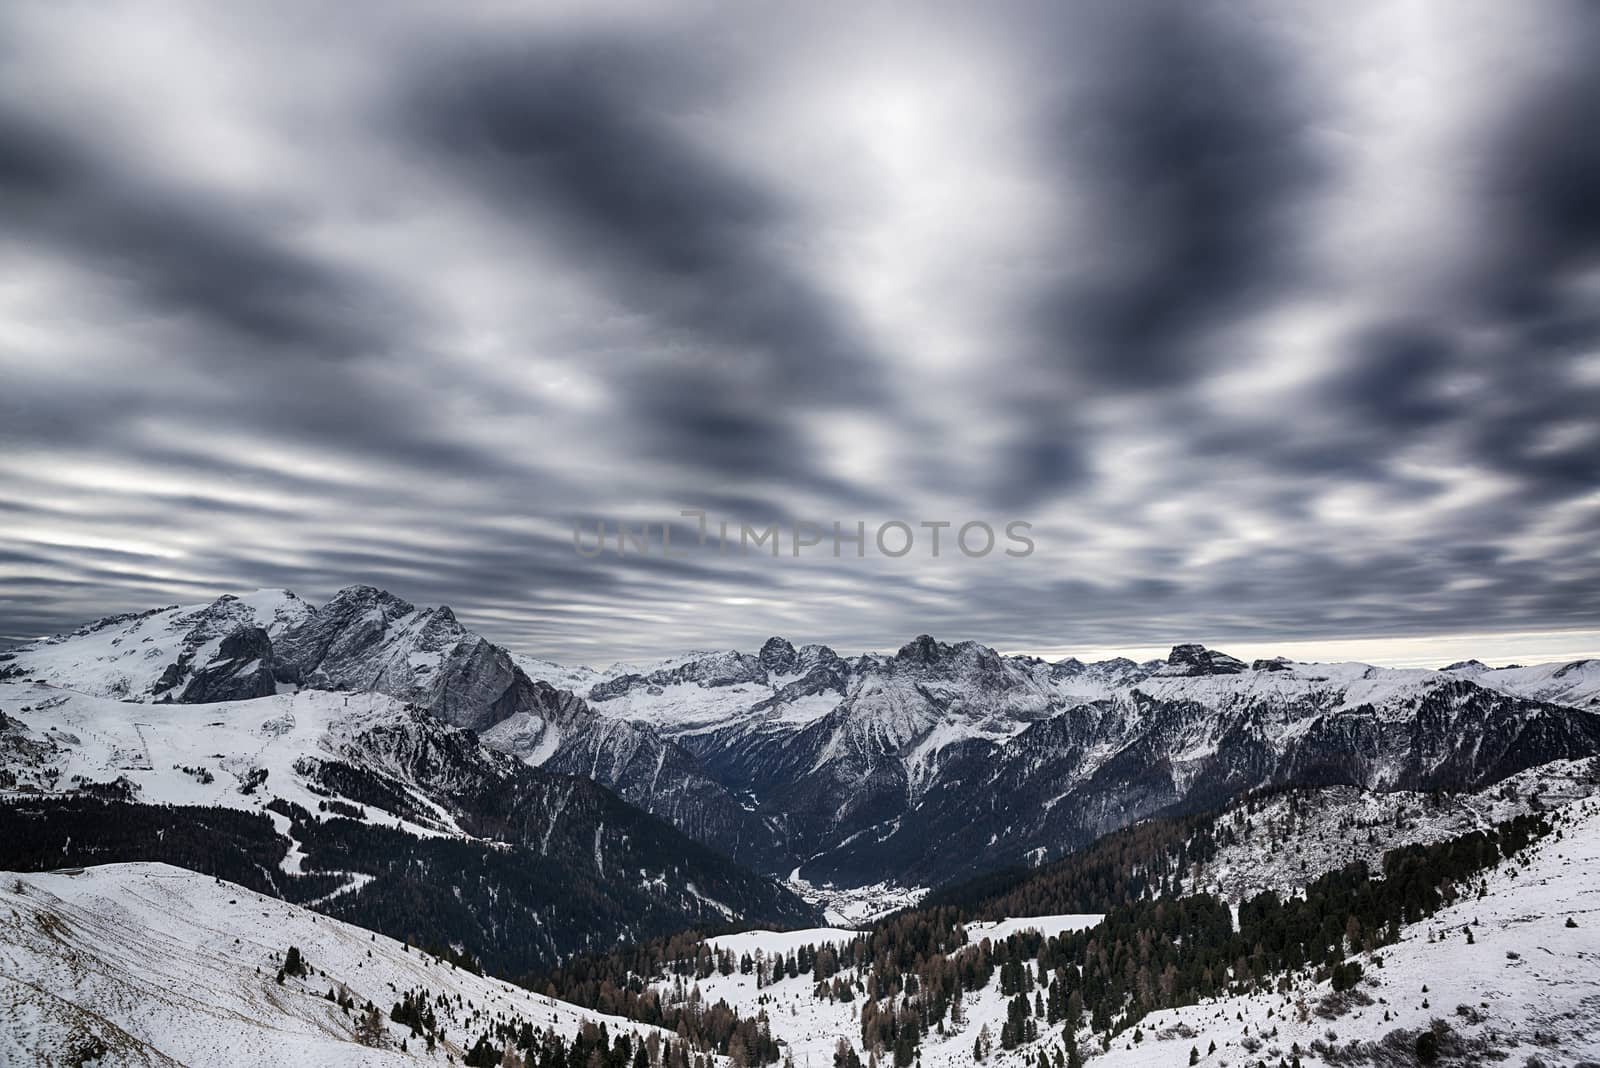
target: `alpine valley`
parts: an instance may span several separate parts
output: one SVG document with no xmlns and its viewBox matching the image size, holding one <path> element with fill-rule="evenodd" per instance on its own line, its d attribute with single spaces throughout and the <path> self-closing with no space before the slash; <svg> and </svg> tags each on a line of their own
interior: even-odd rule
<svg viewBox="0 0 1600 1068">
<path fill-rule="evenodd" d="M 0 869 L 7 869 L 0 913 L 0 1061 L 49 1064 L 410 1063 L 415 1060 L 545 1064 L 973 1063 L 1068 1065 L 1088 1056 L 1174 1064 L 1219 1036 L 1225 1062 L 1404 1063 L 1438 1048 L 1468 1064 L 1526 1046 L 1550 1064 L 1600 1055 L 1600 1011 L 1588 985 L 1561 985 L 1599 959 L 1600 902 L 1572 865 L 1595 854 L 1600 661 L 1492 668 L 1472 660 L 1435 670 L 1239 659 L 1197 644 L 1177 644 L 1165 660 L 1047 661 L 919 635 L 891 654 L 850 655 L 773 636 L 758 649 L 690 652 L 652 665 L 564 666 L 520 654 L 464 627 L 448 608 L 420 608 L 387 591 L 354 585 L 317 607 L 282 589 L 108 617 L 0 654 Z M 1386 952 L 1408 979 L 1446 967 L 1468 1012 L 1440 1027 L 1413 988 L 1385 1011 L 1346 996 Z M 1542 960 L 1511 934 L 1530 915 L 1584 915 L 1583 932 Z M 1311 1024 L 1305 1000 L 1338 993 L 1354 1053 Z M 1317 933 L 1277 941 L 1279 909 L 1316 911 Z M 1481 923 L 1504 947 L 1461 961 L 1454 945 Z M 1418 901 L 1357 889 L 1365 888 L 1429 873 Z M 1523 985 L 1554 975 L 1536 995 L 1494 976 L 1525 953 Z M 1217 936 L 1171 942 L 1178 912 Z"/>
</svg>

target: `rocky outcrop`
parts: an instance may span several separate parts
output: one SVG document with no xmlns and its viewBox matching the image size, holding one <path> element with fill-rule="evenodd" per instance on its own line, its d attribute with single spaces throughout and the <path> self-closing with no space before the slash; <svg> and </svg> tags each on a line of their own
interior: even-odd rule
<svg viewBox="0 0 1600 1068">
<path fill-rule="evenodd" d="M 799 654 L 793 645 L 786 639 L 774 635 L 764 643 L 757 657 L 759 663 L 764 670 L 771 674 L 783 676 L 795 674 L 799 663 Z"/>
<path fill-rule="evenodd" d="M 449 724 L 481 730 L 519 713 L 542 715 L 561 703 L 552 687 L 529 679 L 515 664 L 507 651 L 463 627 L 448 607 L 421 609 L 389 593 L 369 586 L 354 586 L 341 591 L 302 625 L 284 634 L 276 643 L 282 671 L 309 687 L 338 690 L 362 690 L 383 693 L 422 706 Z"/>
<path fill-rule="evenodd" d="M 1247 669 L 1244 662 L 1227 654 L 1209 649 L 1199 644 L 1182 644 L 1173 647 L 1165 665 L 1155 674 L 1172 677 L 1191 677 L 1242 673 Z"/>
<path fill-rule="evenodd" d="M 206 703 L 224 701 L 244 700 L 271 695 L 276 692 L 276 679 L 273 669 L 273 646 L 266 629 L 254 626 L 241 626 L 230 632 L 222 641 L 215 656 L 201 669 L 193 673 L 177 700 L 183 703 Z"/>
</svg>

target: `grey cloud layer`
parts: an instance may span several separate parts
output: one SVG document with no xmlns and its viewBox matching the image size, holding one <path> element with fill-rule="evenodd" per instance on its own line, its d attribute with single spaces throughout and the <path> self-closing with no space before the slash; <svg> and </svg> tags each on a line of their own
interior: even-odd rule
<svg viewBox="0 0 1600 1068">
<path fill-rule="evenodd" d="M 939 21 L 873 8 L 488 11 L 396 8 L 322 22 L 311 8 L 13 8 L 0 21 L 0 434 L 0 635 L 50 633 L 100 613 L 281 584 L 315 600 L 358 580 L 441 603 L 511 644 L 548 657 L 605 660 L 756 640 L 772 631 L 870 649 L 928 630 L 1020 649 L 1600 628 L 1600 112 L 1600 15 L 1592 5 L 1437 4 L 1409 21 L 1372 6 L 1148 4 L 947 8 Z M 1027 560 L 650 557 L 579 559 L 570 546 L 574 520 L 667 519 L 697 506 L 737 522 L 1031 519 L 1040 550 Z"/>
</svg>

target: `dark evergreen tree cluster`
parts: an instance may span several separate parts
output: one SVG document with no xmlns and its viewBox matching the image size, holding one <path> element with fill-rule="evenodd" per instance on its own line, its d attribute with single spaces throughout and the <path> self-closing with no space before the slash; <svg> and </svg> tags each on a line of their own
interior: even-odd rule
<svg viewBox="0 0 1600 1068">
<path fill-rule="evenodd" d="M 281 866 L 288 844 L 265 813 L 218 807 L 152 805 L 79 796 L 17 800 L 0 808 L 0 867 L 23 871 L 115 862 L 160 861 L 208 874 L 299 904 L 323 899 L 319 911 L 416 945 L 464 946 L 463 954 L 443 953 L 457 964 L 523 979 L 593 945 L 661 935 L 684 927 L 688 901 L 646 891 L 620 868 L 608 876 L 582 864 L 556 864 L 536 849 L 454 836 L 419 837 L 388 825 L 319 813 L 277 797 L 263 807 L 290 820 L 291 833 L 304 852 L 301 875 L 286 873 Z M 739 901 L 737 889 L 698 880 L 703 891 Z M 663 856 L 646 857 L 655 872 L 685 865 L 686 861 Z M 350 883 L 349 872 L 371 877 L 361 888 L 334 895 Z"/>
<path fill-rule="evenodd" d="M 1209 862 L 1219 847 L 1230 844 L 1234 833 L 1225 825 L 1214 825 L 1214 814 L 1153 818 L 1108 834 L 1082 850 L 1039 868 L 1013 868 L 933 891 L 919 906 L 958 906 L 969 919 L 998 919 L 1013 916 L 1100 912 L 1147 897 L 1182 894 L 1185 877 L 1194 864 Z"/>
</svg>

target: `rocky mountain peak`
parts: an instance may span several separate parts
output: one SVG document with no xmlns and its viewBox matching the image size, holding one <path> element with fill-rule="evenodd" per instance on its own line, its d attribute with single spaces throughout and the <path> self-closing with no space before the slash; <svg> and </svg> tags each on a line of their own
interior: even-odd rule
<svg viewBox="0 0 1600 1068">
<path fill-rule="evenodd" d="M 1157 675 L 1185 677 L 1231 674 L 1237 674 L 1246 670 L 1245 662 L 1219 651 L 1211 650 L 1198 643 L 1174 645 L 1164 667 L 1157 671 Z"/>
<path fill-rule="evenodd" d="M 930 635 L 922 634 L 902 646 L 895 655 L 895 660 L 916 664 L 931 665 L 952 653 L 952 647 L 939 642 Z"/>
<path fill-rule="evenodd" d="M 777 636 L 772 636 L 764 643 L 758 655 L 758 659 L 762 667 L 770 673 L 780 675 L 790 675 L 797 672 L 799 664 L 799 655 L 796 649 L 787 639 Z"/>
<path fill-rule="evenodd" d="M 342 589 L 321 609 L 322 613 L 345 611 L 361 607 L 373 607 L 385 610 L 385 614 L 393 616 L 402 615 L 415 611 L 415 606 L 390 592 L 370 585 L 353 585 Z"/>
</svg>

